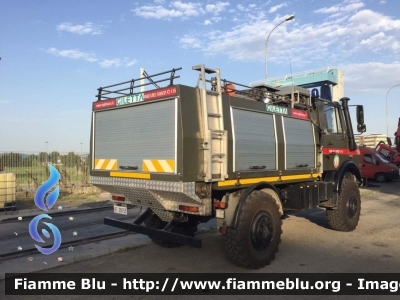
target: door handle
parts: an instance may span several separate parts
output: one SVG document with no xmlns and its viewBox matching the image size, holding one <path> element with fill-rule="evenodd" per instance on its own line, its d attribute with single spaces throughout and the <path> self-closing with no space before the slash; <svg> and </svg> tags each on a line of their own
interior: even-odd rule
<svg viewBox="0 0 400 300">
<path fill-rule="evenodd" d="M 296 167 L 300 168 L 303 167 L 308 167 L 308 164 L 296 164 Z"/>
</svg>

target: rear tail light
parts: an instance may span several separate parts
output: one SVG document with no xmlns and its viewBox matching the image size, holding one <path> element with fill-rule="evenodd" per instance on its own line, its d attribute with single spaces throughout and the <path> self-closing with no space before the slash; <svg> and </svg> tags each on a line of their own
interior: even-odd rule
<svg viewBox="0 0 400 300">
<path fill-rule="evenodd" d="M 199 210 L 199 208 L 194 206 L 179 205 L 179 210 L 191 212 L 193 212 L 197 213 Z"/>
<path fill-rule="evenodd" d="M 216 201 L 214 203 L 214 208 L 226 209 L 227 208 L 227 204 L 226 202 Z"/>
<path fill-rule="evenodd" d="M 121 202 L 125 201 L 125 197 L 121 196 L 112 195 L 112 200 L 117 201 L 123 201 Z"/>
</svg>

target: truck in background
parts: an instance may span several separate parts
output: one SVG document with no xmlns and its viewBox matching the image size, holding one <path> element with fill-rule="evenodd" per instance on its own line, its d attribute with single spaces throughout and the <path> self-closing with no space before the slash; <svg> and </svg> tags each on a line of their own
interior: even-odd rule
<svg viewBox="0 0 400 300">
<path fill-rule="evenodd" d="M 279 89 L 264 85 L 249 87 L 220 78 L 220 70 L 198 65 L 191 68 L 200 74 L 195 87 L 174 84 L 176 69 L 145 77 L 156 89 L 145 92 L 134 92 L 142 78 L 100 88 L 92 111 L 90 156 L 91 160 L 90 183 L 112 194 L 115 212 L 127 214 L 127 203 L 145 207 L 145 211 L 132 224 L 111 218 L 105 218 L 104 224 L 148 235 L 157 244 L 164 247 L 175 247 L 182 244 L 201 248 L 201 240 L 194 236 L 199 224 L 216 218 L 223 240 L 227 256 L 234 264 L 247 268 L 259 268 L 268 265 L 274 258 L 281 240 L 282 218 L 287 211 L 300 211 L 320 207 L 326 209 L 326 215 L 331 228 L 340 231 L 351 231 L 356 228 L 360 217 L 361 199 L 358 183 L 362 182 L 359 166 L 360 153 L 355 142 L 348 106 L 349 98 L 344 97 L 337 101 L 328 101 L 311 94 L 307 89 L 293 86 Z M 365 133 L 363 106 L 357 106 L 357 130 Z M 170 83 L 165 88 L 157 85 L 166 80 Z M 156 79 L 161 75 L 170 74 L 166 79 Z"/>
</svg>

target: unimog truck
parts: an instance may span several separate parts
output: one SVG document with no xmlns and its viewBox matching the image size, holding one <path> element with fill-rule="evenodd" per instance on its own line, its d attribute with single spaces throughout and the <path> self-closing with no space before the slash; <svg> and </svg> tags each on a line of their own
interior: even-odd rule
<svg viewBox="0 0 400 300">
<path fill-rule="evenodd" d="M 151 75 L 121 83 L 99 88 L 92 115 L 90 156 L 91 160 L 90 183 L 111 193 L 116 213 L 127 214 L 127 204 L 143 207 L 142 214 L 132 223 L 105 217 L 104 224 L 147 235 L 157 244 L 164 247 L 189 246 L 201 248 L 202 240 L 195 236 L 198 224 L 215 218 L 222 234 L 227 256 L 233 263 L 246 268 L 259 268 L 268 265 L 274 258 L 281 240 L 282 219 L 287 212 L 308 210 L 318 207 L 326 209 L 326 215 L 332 229 L 343 231 L 353 231 L 359 222 L 361 203 L 359 187 L 361 180 L 359 168 L 359 151 L 355 142 L 348 104 L 349 99 L 344 97 L 339 102 L 323 100 L 306 89 L 295 86 L 280 89 L 265 85 L 251 87 L 221 79 L 220 70 L 198 65 L 192 68 L 199 75 L 196 87 L 175 84 L 179 68 Z M 365 131 L 362 106 L 357 106 L 357 128 L 360 133 Z M 154 85 L 155 89 L 141 92 L 139 87 Z"/>
</svg>

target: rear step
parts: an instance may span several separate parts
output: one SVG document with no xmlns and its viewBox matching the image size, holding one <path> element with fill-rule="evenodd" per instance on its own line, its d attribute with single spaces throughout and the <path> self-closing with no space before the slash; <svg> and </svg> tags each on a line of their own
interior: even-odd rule
<svg viewBox="0 0 400 300">
<path fill-rule="evenodd" d="M 179 244 L 185 245 L 197 248 L 202 248 L 202 240 L 197 238 L 187 236 L 164 230 L 170 227 L 169 224 L 163 229 L 156 229 L 141 225 L 147 217 L 151 214 L 151 210 L 148 209 L 133 222 L 135 223 L 129 223 L 114 219 L 110 218 L 104 218 L 104 224 L 107 225 L 142 234 L 165 240 Z"/>
</svg>

